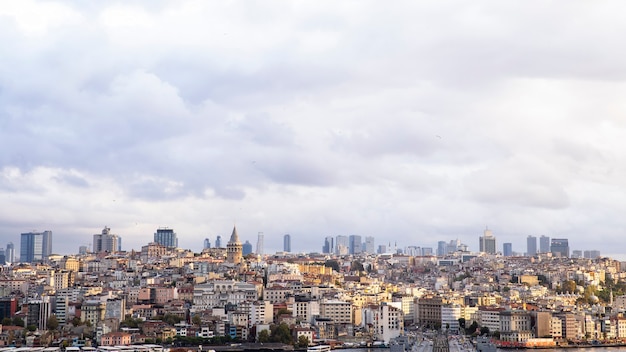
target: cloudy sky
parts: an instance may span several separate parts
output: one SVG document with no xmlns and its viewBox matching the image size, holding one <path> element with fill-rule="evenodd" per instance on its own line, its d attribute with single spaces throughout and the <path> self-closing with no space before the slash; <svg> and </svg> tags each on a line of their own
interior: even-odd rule
<svg viewBox="0 0 626 352">
<path fill-rule="evenodd" d="M 512 242 L 514 251 L 524 252 L 526 235 L 569 238 L 571 249 L 597 249 L 608 255 L 625 255 L 626 217 L 626 51 L 622 45 L 626 30 L 624 2 L 434 1 L 115 1 L 97 2 L 20 0 L 0 2 L 0 247 L 11 241 L 19 247 L 19 233 L 34 230 L 53 230 L 55 253 L 74 253 L 105 226 L 123 237 L 123 248 L 129 250 L 148 243 L 159 226 L 175 228 L 181 247 L 200 250 L 204 238 L 228 237 L 235 223 L 241 239 L 255 244 L 258 231 L 265 233 L 266 253 L 282 249 L 282 235 L 291 234 L 293 251 L 320 251 L 324 236 L 349 235 L 375 236 L 377 243 L 436 247 L 436 241 L 459 239 L 475 251 L 485 225 L 492 229 L 501 251 L 502 242 Z"/>
</svg>

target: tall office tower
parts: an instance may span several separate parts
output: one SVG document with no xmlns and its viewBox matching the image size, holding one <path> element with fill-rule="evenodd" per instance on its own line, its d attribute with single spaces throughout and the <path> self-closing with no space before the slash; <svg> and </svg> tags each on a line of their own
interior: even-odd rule
<svg viewBox="0 0 626 352">
<path fill-rule="evenodd" d="M 572 258 L 576 259 L 583 258 L 583 251 L 581 250 L 573 250 L 571 255 L 571 259 Z"/>
<path fill-rule="evenodd" d="M 554 257 L 569 257 L 570 253 L 568 241 L 568 239 L 561 239 L 553 238 L 554 239 L 551 239 L 550 251 Z"/>
<path fill-rule="evenodd" d="M 357 235 L 350 235 L 349 238 L 349 254 L 359 254 L 361 251 L 362 247 L 361 240 L 361 236 Z"/>
<path fill-rule="evenodd" d="M 550 246 L 551 244 L 550 237 L 542 235 L 539 240 L 539 252 L 542 253 L 549 253 L 550 251 Z"/>
<path fill-rule="evenodd" d="M 283 251 L 288 253 L 291 252 L 291 238 L 289 234 L 285 234 L 283 240 Z"/>
<path fill-rule="evenodd" d="M 513 243 L 503 243 L 503 255 L 506 256 L 511 256 L 513 255 L 512 244 Z"/>
<path fill-rule="evenodd" d="M 432 256 L 433 254 L 433 248 L 429 247 L 422 247 L 422 256 Z"/>
<path fill-rule="evenodd" d="M 7 263 L 11 263 L 15 262 L 15 253 L 14 244 L 11 242 L 9 242 L 6 247 L 6 249 L 5 254 Z"/>
<path fill-rule="evenodd" d="M 464 251 L 464 248 L 462 244 L 459 239 L 455 239 L 457 240 L 451 240 L 447 245 L 446 243 L 445 254 L 455 253 L 454 252 L 460 251 Z"/>
<path fill-rule="evenodd" d="M 529 256 L 533 256 L 537 254 L 537 237 L 535 236 L 530 236 L 530 234 L 527 238 L 527 251 L 526 255 Z"/>
<path fill-rule="evenodd" d="M 257 242 L 256 247 L 256 253 L 261 256 L 265 255 L 264 254 L 264 236 L 263 232 L 258 232 Z"/>
<path fill-rule="evenodd" d="M 242 255 L 245 256 L 252 253 L 252 245 L 247 239 L 246 241 L 242 246 Z"/>
<path fill-rule="evenodd" d="M 366 238 L 365 236 L 365 241 L 363 244 L 363 252 L 370 254 L 374 254 L 375 252 L 375 240 L 373 236 L 367 236 Z"/>
<path fill-rule="evenodd" d="M 176 233 L 171 229 L 164 227 L 158 229 L 154 236 L 154 242 L 170 248 L 178 248 L 178 241 Z"/>
<path fill-rule="evenodd" d="M 495 254 L 496 252 L 496 238 L 493 236 L 492 231 L 487 228 L 487 229 L 484 230 L 484 235 L 479 237 L 479 252 L 482 252 L 491 254 Z"/>
<path fill-rule="evenodd" d="M 335 254 L 340 255 L 347 255 L 349 252 L 349 241 L 347 236 L 339 235 L 337 235 L 335 241 Z"/>
<path fill-rule="evenodd" d="M 447 243 L 444 241 L 438 241 L 437 252 L 437 256 L 443 256 L 447 254 L 446 251 Z"/>
<path fill-rule="evenodd" d="M 326 236 L 325 239 L 324 245 L 322 249 L 322 252 L 326 254 L 332 254 L 335 252 L 334 239 L 332 236 Z"/>
<path fill-rule="evenodd" d="M 79 250 L 78 251 L 79 255 L 86 255 L 88 252 L 88 246 L 84 245 L 80 245 L 82 246 L 79 246 Z"/>
<path fill-rule="evenodd" d="M 35 232 L 23 233 L 21 234 L 20 257 L 20 262 L 24 263 L 43 262 L 47 261 L 48 256 L 51 254 L 52 240 L 52 231 L 45 231 L 40 233 Z"/>
<path fill-rule="evenodd" d="M 0 248 L 0 265 L 5 265 L 6 263 L 6 259 L 5 250 L 4 248 Z"/>
<path fill-rule="evenodd" d="M 600 251 L 598 250 L 586 250 L 583 252 L 584 258 L 589 259 L 595 259 L 601 257 Z"/>
<path fill-rule="evenodd" d="M 120 245 L 120 240 L 119 236 L 115 234 L 111 234 L 110 230 L 111 229 L 105 226 L 101 234 L 93 234 L 93 253 L 99 253 L 106 252 L 111 253 L 119 251 Z"/>
<path fill-rule="evenodd" d="M 205 249 L 207 249 L 211 248 L 211 244 L 209 238 L 205 238 L 204 240 L 203 247 Z"/>
<path fill-rule="evenodd" d="M 237 233 L 236 227 L 234 227 L 229 241 L 227 244 L 227 261 L 230 263 L 238 264 L 242 262 L 242 253 L 243 249 Z"/>
<path fill-rule="evenodd" d="M 380 245 L 379 244 L 377 253 L 379 254 L 383 254 L 387 253 L 387 246 L 385 245 Z"/>
<path fill-rule="evenodd" d="M 215 245 L 216 248 L 223 248 L 222 245 L 221 237 L 219 234 L 216 238 Z"/>
</svg>

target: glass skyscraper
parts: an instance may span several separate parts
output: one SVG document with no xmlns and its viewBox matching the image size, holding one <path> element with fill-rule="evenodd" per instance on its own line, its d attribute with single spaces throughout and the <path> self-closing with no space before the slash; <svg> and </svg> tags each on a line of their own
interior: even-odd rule
<svg viewBox="0 0 626 352">
<path fill-rule="evenodd" d="M 43 262 L 47 261 L 48 256 L 52 253 L 52 231 L 44 231 L 42 232 L 35 232 L 23 233 L 21 234 L 20 253 L 20 262 L 24 263 Z"/>
<path fill-rule="evenodd" d="M 154 235 L 154 242 L 170 248 L 178 248 L 178 241 L 177 236 L 173 229 L 165 228 L 159 228 Z"/>
</svg>

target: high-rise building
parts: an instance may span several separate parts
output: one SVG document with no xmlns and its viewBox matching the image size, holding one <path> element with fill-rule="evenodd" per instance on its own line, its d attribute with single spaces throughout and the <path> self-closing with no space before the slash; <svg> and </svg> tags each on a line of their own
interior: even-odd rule
<svg viewBox="0 0 626 352">
<path fill-rule="evenodd" d="M 585 250 L 583 253 L 584 258 L 589 259 L 595 259 L 601 257 L 600 251 L 598 250 Z"/>
<path fill-rule="evenodd" d="M 120 239 L 118 235 L 109 233 L 111 229 L 105 226 L 101 234 L 93 234 L 93 252 L 96 253 L 106 252 L 111 253 L 118 251 L 120 247 Z"/>
<path fill-rule="evenodd" d="M 173 248 L 178 248 L 178 241 L 176 233 L 171 229 L 165 227 L 157 229 L 157 231 L 154 235 L 154 242 L 166 247 Z"/>
<path fill-rule="evenodd" d="M 496 252 L 496 238 L 493 236 L 492 231 L 487 228 L 487 229 L 484 230 L 484 235 L 479 237 L 479 252 L 482 252 L 491 254 L 495 254 Z"/>
<path fill-rule="evenodd" d="M 6 263 L 6 259 L 5 250 L 4 248 L 0 248 L 0 265 L 5 265 Z"/>
<path fill-rule="evenodd" d="M 542 253 L 550 253 L 551 250 L 550 249 L 551 244 L 550 237 L 542 235 L 539 240 L 539 252 Z"/>
<path fill-rule="evenodd" d="M 347 255 L 349 252 L 349 245 L 348 236 L 338 235 L 335 240 L 335 253 L 338 255 Z"/>
<path fill-rule="evenodd" d="M 85 255 L 87 254 L 89 249 L 88 250 L 88 246 L 84 245 L 80 245 L 82 246 L 79 246 L 79 252 L 78 250 L 79 255 Z"/>
<path fill-rule="evenodd" d="M 52 253 L 52 231 L 44 231 L 39 233 L 37 232 L 21 233 L 20 254 L 20 262 L 24 263 L 43 262 L 47 261 L 48 256 Z"/>
<path fill-rule="evenodd" d="M 215 243 L 215 247 L 218 248 L 223 248 L 222 245 L 221 236 L 219 235 L 217 235 Z"/>
<path fill-rule="evenodd" d="M 283 250 L 288 253 L 291 252 L 291 238 L 289 234 L 285 234 L 283 240 Z"/>
<path fill-rule="evenodd" d="M 581 250 L 573 250 L 571 255 L 571 259 L 572 258 L 576 259 L 583 258 L 583 251 Z"/>
<path fill-rule="evenodd" d="M 361 252 L 362 248 L 361 240 L 361 236 L 357 235 L 350 235 L 349 238 L 349 254 L 358 254 Z"/>
<path fill-rule="evenodd" d="M 252 245 L 247 239 L 246 241 L 242 246 L 242 255 L 245 256 L 252 253 Z"/>
<path fill-rule="evenodd" d="M 422 247 L 422 256 L 432 256 L 433 254 L 433 248 L 429 247 Z"/>
<path fill-rule="evenodd" d="M 568 239 L 561 239 L 553 238 L 554 239 L 551 239 L 550 251 L 554 257 L 569 257 L 570 253 L 568 241 Z"/>
<path fill-rule="evenodd" d="M 325 239 L 324 245 L 322 249 L 322 252 L 326 254 L 331 254 L 335 252 L 334 239 L 332 236 L 326 236 Z"/>
<path fill-rule="evenodd" d="M 242 262 L 242 255 L 243 249 L 237 233 L 236 227 L 234 226 L 230 239 L 227 245 L 227 261 L 230 263 L 238 264 Z"/>
<path fill-rule="evenodd" d="M 256 249 L 256 253 L 261 256 L 265 255 L 264 254 L 264 236 L 263 232 L 258 232 L 257 242 Z"/>
<path fill-rule="evenodd" d="M 503 255 L 506 256 L 511 256 L 513 255 L 512 244 L 513 243 L 503 243 Z"/>
<path fill-rule="evenodd" d="M 383 254 L 387 253 L 387 246 L 385 245 L 379 245 L 378 248 L 377 253 L 379 254 Z"/>
<path fill-rule="evenodd" d="M 538 237 L 529 235 L 527 238 L 527 250 L 526 255 L 529 256 L 533 256 L 537 254 L 537 238 Z"/>
<path fill-rule="evenodd" d="M 437 256 L 443 256 L 447 254 L 446 250 L 447 244 L 445 241 L 438 241 L 437 252 Z"/>
<path fill-rule="evenodd" d="M 6 247 L 6 249 L 5 254 L 7 263 L 14 263 L 15 261 L 15 251 L 14 244 L 11 242 L 9 242 Z"/>
<path fill-rule="evenodd" d="M 204 240 L 203 247 L 205 249 L 207 249 L 211 248 L 211 244 L 209 238 L 205 238 Z"/>
<path fill-rule="evenodd" d="M 375 238 L 372 236 L 367 236 L 366 238 L 365 236 L 365 241 L 363 244 L 363 252 L 370 254 L 374 254 L 375 252 Z"/>
</svg>

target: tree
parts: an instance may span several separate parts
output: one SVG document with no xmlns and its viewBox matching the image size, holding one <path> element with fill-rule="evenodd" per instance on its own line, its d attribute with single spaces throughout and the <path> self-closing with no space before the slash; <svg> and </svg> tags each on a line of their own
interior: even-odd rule
<svg viewBox="0 0 626 352">
<path fill-rule="evenodd" d="M 270 341 L 270 334 L 268 330 L 264 329 L 265 330 L 260 331 L 258 335 L 258 342 L 263 343 L 271 342 Z"/>
<path fill-rule="evenodd" d="M 279 342 L 285 344 L 292 344 L 293 341 L 289 327 L 286 323 L 281 323 L 280 325 L 272 327 L 270 337 L 271 342 Z"/>
<path fill-rule="evenodd" d="M 13 320 L 13 325 L 16 326 L 24 327 L 25 325 L 25 324 L 22 318 L 18 317 L 14 317 Z"/>
<path fill-rule="evenodd" d="M 472 334 L 473 334 L 477 331 L 478 327 L 478 323 L 475 321 L 473 321 L 469 328 L 467 330 Z"/>
<path fill-rule="evenodd" d="M 26 328 L 27 331 L 33 332 L 37 330 L 37 326 L 35 325 L 28 325 Z"/>
<path fill-rule="evenodd" d="M 200 325 L 202 321 L 199 315 L 198 316 L 197 314 L 192 317 L 192 322 L 193 324 L 198 326 Z"/>
<path fill-rule="evenodd" d="M 46 325 L 48 329 L 52 331 L 57 329 L 59 325 L 59 323 L 57 318 L 55 315 L 51 315 L 47 320 Z"/>
<path fill-rule="evenodd" d="M 308 337 L 304 335 L 300 335 L 298 338 L 298 342 L 297 343 L 299 348 L 304 348 L 308 347 L 309 343 L 309 339 Z"/>
<path fill-rule="evenodd" d="M 340 270 L 339 262 L 336 260 L 326 260 L 324 266 L 332 268 L 334 271 L 339 272 Z"/>
<path fill-rule="evenodd" d="M 483 335 L 488 335 L 490 331 L 488 327 L 487 327 L 484 326 L 480 328 L 480 334 Z"/>
<path fill-rule="evenodd" d="M 4 326 L 10 326 L 12 324 L 12 320 L 8 317 L 7 317 L 3 318 L 3 319 L 1 323 Z"/>
<path fill-rule="evenodd" d="M 464 332 L 465 330 L 466 319 L 464 318 L 459 318 L 458 321 L 460 329 L 463 329 Z"/>
</svg>

